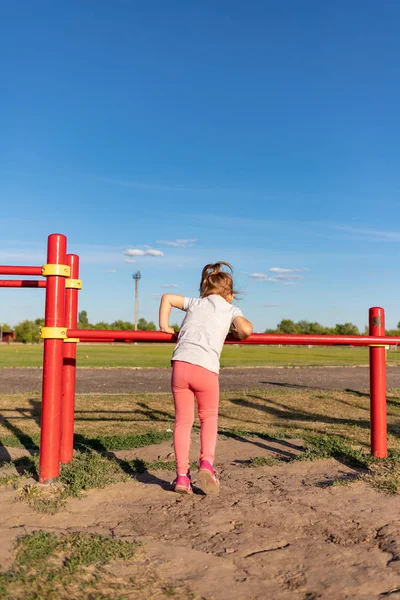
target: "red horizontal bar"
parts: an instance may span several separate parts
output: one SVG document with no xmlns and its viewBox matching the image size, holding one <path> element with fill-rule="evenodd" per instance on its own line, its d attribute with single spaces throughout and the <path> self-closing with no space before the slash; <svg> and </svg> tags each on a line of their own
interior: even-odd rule
<svg viewBox="0 0 400 600">
<path fill-rule="evenodd" d="M 20 275 L 29 276 L 27 275 L 33 276 L 38 275 L 38 276 L 42 275 L 42 266 L 4 266 L 0 265 L 0 275 Z"/>
<path fill-rule="evenodd" d="M 0 288 L 46 288 L 46 280 L 0 280 Z"/>
<path fill-rule="evenodd" d="M 335 345 L 368 346 L 376 344 L 387 345 L 400 345 L 400 336 L 383 337 L 377 336 L 354 336 L 287 334 L 267 334 L 257 333 L 249 337 L 246 341 L 241 341 L 230 335 L 226 339 L 225 343 L 232 344 L 263 345 L 324 345 L 328 346 Z M 140 342 L 167 343 L 177 341 L 177 336 L 157 331 L 155 332 L 144 331 L 96 330 L 70 329 L 66 332 L 68 337 L 76 337 L 83 341 L 96 340 L 108 341 L 125 340 Z"/>
</svg>

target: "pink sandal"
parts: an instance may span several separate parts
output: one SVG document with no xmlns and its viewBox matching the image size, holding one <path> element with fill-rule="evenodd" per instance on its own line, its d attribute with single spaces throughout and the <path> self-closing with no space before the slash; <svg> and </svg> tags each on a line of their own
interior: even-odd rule
<svg viewBox="0 0 400 600">
<path fill-rule="evenodd" d="M 178 475 L 173 483 L 175 492 L 183 494 L 192 494 L 193 492 L 191 482 L 190 474 L 184 475 L 180 474 L 176 474 Z"/>
<path fill-rule="evenodd" d="M 219 481 L 216 476 L 214 469 L 210 462 L 205 460 L 200 461 L 200 466 L 196 481 L 196 483 L 201 490 L 206 494 L 218 494 L 220 490 L 220 486 Z"/>
</svg>

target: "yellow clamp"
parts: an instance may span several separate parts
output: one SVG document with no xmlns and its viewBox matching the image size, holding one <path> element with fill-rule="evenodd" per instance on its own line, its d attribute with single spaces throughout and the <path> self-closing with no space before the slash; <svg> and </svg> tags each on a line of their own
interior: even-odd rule
<svg viewBox="0 0 400 600">
<path fill-rule="evenodd" d="M 389 347 L 388 345 L 378 344 L 372 344 L 368 346 L 371 348 L 375 348 L 373 347 L 377 348 L 384 347 L 382 348 L 388 349 Z"/>
<path fill-rule="evenodd" d="M 40 330 L 40 338 L 43 339 L 63 339 L 67 338 L 67 333 L 66 328 L 60 327 L 42 327 Z"/>
<path fill-rule="evenodd" d="M 66 338 L 65 340 L 64 338 L 64 343 L 79 343 L 80 341 L 80 339 L 78 338 Z"/>
<path fill-rule="evenodd" d="M 46 277 L 56 275 L 66 277 L 70 277 L 70 266 L 66 265 L 58 264 L 46 264 L 42 266 L 42 276 Z"/>
<path fill-rule="evenodd" d="M 82 280 L 76 279 L 67 278 L 65 282 L 65 285 L 66 289 L 76 289 L 81 290 L 82 288 Z"/>
</svg>

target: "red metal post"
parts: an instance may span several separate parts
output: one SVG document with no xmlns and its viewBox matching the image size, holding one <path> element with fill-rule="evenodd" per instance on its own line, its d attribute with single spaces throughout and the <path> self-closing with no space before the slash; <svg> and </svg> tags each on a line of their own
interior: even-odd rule
<svg viewBox="0 0 400 600">
<path fill-rule="evenodd" d="M 0 265 L 0 274 L 5 275 L 38 276 L 42 275 L 42 267 L 38 266 L 6 266 Z"/>
<path fill-rule="evenodd" d="M 0 288 L 46 288 L 46 281 L 42 280 L 0 280 Z"/>
<path fill-rule="evenodd" d="M 385 458 L 387 455 L 387 428 L 386 405 L 386 349 L 382 346 L 370 346 L 370 420 L 371 442 L 371 454 L 378 458 Z M 371 336 L 385 336 L 385 320 L 384 309 L 379 307 L 374 307 L 369 310 L 369 332 Z M 385 339 L 383 339 L 381 344 L 385 344 Z"/>
<path fill-rule="evenodd" d="M 380 336 L 350 336 L 328 335 L 283 334 L 268 334 L 256 333 L 251 335 L 248 339 L 241 341 L 230 335 L 227 337 L 225 343 L 229 344 L 262 345 L 317 345 L 327 346 L 336 345 L 369 346 L 372 344 L 389 344 L 400 345 L 400 337 L 397 336 L 385 337 L 383 341 Z M 95 330 L 73 329 L 67 329 L 67 336 L 72 338 L 77 337 L 82 341 L 107 342 L 124 341 L 141 342 L 164 343 L 176 342 L 178 336 L 157 331 L 107 330 Z"/>
<path fill-rule="evenodd" d="M 60 425 L 61 388 L 62 378 L 63 348 L 64 343 L 62 338 L 44 339 L 43 373 L 42 412 L 41 431 L 39 481 L 43 483 L 50 483 L 58 477 L 59 473 Z M 45 317 L 45 327 L 64 327 L 65 293 L 65 277 L 58 275 L 47 275 Z M 66 264 L 66 236 L 59 234 L 51 234 L 48 239 L 47 264 Z"/>
<path fill-rule="evenodd" d="M 72 461 L 73 455 L 74 429 L 74 411 L 76 379 L 76 342 L 66 342 L 64 344 L 63 374 L 62 385 L 61 418 L 61 432 L 60 455 L 60 463 L 66 463 Z M 78 317 L 78 288 L 67 288 L 65 291 L 65 324 L 67 328 L 76 328 Z M 78 279 L 79 273 L 79 257 L 74 254 L 67 254 L 67 263 L 71 269 L 71 279 Z"/>
</svg>

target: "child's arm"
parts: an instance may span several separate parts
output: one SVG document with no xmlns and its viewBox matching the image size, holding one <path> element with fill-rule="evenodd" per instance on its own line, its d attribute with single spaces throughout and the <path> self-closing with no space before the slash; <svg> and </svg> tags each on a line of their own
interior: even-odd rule
<svg viewBox="0 0 400 600">
<path fill-rule="evenodd" d="M 169 318 L 171 311 L 173 307 L 183 310 L 184 306 L 184 297 L 179 295 L 173 294 L 164 294 L 161 299 L 159 311 L 159 327 L 161 331 L 168 333 L 174 334 L 175 332 L 173 328 L 169 326 Z"/>
<path fill-rule="evenodd" d="M 242 316 L 237 316 L 233 321 L 233 325 L 232 334 L 236 337 L 241 340 L 246 340 L 253 332 L 253 326 L 251 322 L 246 319 Z"/>
</svg>

